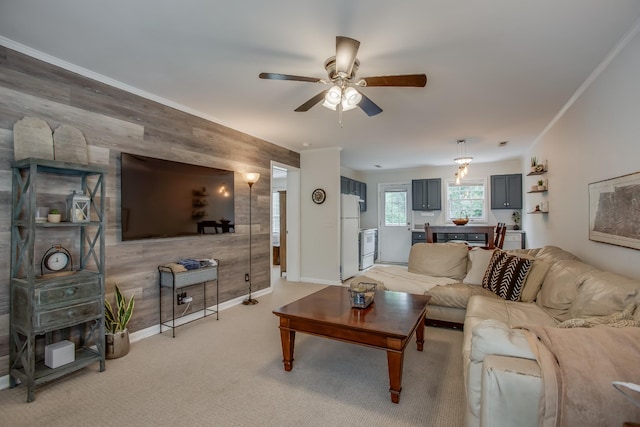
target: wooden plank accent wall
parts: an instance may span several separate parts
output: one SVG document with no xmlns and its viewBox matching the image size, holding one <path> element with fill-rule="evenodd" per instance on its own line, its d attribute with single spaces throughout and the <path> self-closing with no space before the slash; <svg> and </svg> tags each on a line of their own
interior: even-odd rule
<svg viewBox="0 0 640 427">
<path fill-rule="evenodd" d="M 300 157 L 297 153 L 251 136 L 76 74 L 4 47 L 0 45 L 0 376 L 8 374 L 9 293 L 11 177 L 10 163 L 13 159 L 13 124 L 25 116 L 41 117 L 54 129 L 61 124 L 74 126 L 83 132 L 88 144 L 89 162 L 108 166 L 107 186 L 106 285 L 107 298 L 113 298 L 114 285 L 118 284 L 127 296 L 135 292 L 136 308 L 130 326 L 131 332 L 159 324 L 159 291 L 157 266 L 184 258 L 216 258 L 222 260 L 219 268 L 220 302 L 245 295 L 249 288 L 243 277 L 249 270 L 248 246 L 249 242 L 249 186 L 242 180 L 241 171 L 259 172 L 262 178 L 253 187 L 252 267 L 254 291 L 270 287 L 270 164 L 272 160 L 296 167 L 300 167 Z M 122 151 L 159 158 L 226 169 L 235 171 L 235 233 L 128 242 L 120 242 L 120 174 L 119 155 Z M 60 190 L 50 182 L 43 187 L 41 197 L 51 205 L 59 203 L 62 208 L 68 192 L 64 184 Z M 35 255 L 38 263 L 44 251 L 54 243 L 71 244 L 73 239 L 60 235 L 60 242 L 38 242 Z M 194 290 L 192 307 L 203 307 L 198 291 Z"/>
</svg>

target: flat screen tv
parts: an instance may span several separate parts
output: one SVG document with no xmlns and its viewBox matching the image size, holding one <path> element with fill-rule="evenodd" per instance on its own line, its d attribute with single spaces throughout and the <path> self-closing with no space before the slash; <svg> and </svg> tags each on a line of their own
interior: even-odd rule
<svg viewBox="0 0 640 427">
<path fill-rule="evenodd" d="M 213 233 L 234 232 L 234 172 L 232 171 L 165 160 L 126 153 L 121 153 L 121 201 L 122 237 L 123 241 L 197 235 L 203 233 Z"/>
</svg>

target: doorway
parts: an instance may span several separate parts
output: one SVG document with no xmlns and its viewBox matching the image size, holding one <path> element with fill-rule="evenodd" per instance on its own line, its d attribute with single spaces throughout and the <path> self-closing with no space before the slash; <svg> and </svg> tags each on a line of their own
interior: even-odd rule
<svg viewBox="0 0 640 427">
<path fill-rule="evenodd" d="M 399 263 L 404 264 L 408 262 L 409 253 L 411 248 L 411 225 L 409 205 L 411 198 L 410 187 L 409 183 L 395 183 L 393 184 L 379 184 L 378 212 L 379 222 L 379 257 L 378 262 L 383 263 Z"/>
<path fill-rule="evenodd" d="M 271 167 L 271 225 L 270 229 L 272 258 L 272 271 L 277 274 L 272 274 L 272 281 L 286 275 L 287 281 L 300 281 L 300 225 L 299 214 L 300 210 L 299 203 L 300 173 L 299 168 L 272 162 Z"/>
</svg>

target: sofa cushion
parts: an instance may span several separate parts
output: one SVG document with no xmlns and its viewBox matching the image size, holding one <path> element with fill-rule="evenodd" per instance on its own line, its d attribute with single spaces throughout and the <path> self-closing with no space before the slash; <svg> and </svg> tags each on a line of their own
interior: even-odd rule
<svg viewBox="0 0 640 427">
<path fill-rule="evenodd" d="M 505 251 L 497 250 L 493 254 L 491 260 L 483 278 L 482 284 L 483 288 L 490 290 L 505 300 L 518 301 L 533 260 L 508 254 Z"/>
<path fill-rule="evenodd" d="M 553 263 L 560 260 L 568 260 L 581 261 L 578 257 L 571 253 L 558 247 L 554 246 L 544 246 L 537 251 L 535 255 L 536 258 L 546 260 L 549 262 Z"/>
<path fill-rule="evenodd" d="M 595 270 L 585 277 L 584 281 L 581 285 L 578 292 L 569 309 L 568 316 L 571 318 L 582 318 L 594 316 L 605 316 L 621 311 L 631 303 L 635 301 L 640 302 L 640 296 L 638 291 L 640 288 L 640 281 L 628 278 L 611 272 Z"/>
<path fill-rule="evenodd" d="M 536 303 L 545 310 L 558 321 L 563 321 L 575 316 L 569 315 L 569 309 L 576 298 L 578 294 L 578 289 L 591 272 L 595 272 L 596 268 L 576 260 L 568 260 L 566 259 L 557 261 L 552 264 L 545 278 L 541 289 L 536 299 Z"/>
<path fill-rule="evenodd" d="M 431 299 L 429 305 L 445 306 L 465 309 L 467 306 L 469 298 L 474 295 L 483 295 L 495 298 L 499 298 L 494 293 L 480 286 L 472 286 L 462 283 L 450 284 L 437 286 L 424 293 L 426 295 L 430 295 Z"/>
<path fill-rule="evenodd" d="M 418 243 L 411 247 L 408 263 L 408 272 L 440 277 L 447 277 L 452 279 L 461 280 L 465 277 L 467 270 L 468 246 L 464 244 L 452 243 Z"/>
<path fill-rule="evenodd" d="M 470 297 L 467 307 L 464 325 L 463 354 L 468 357 L 471 347 L 471 334 L 476 325 L 487 319 L 493 319 L 506 324 L 511 328 L 533 325 L 554 326 L 559 323 L 539 306 L 533 303 L 528 303 L 509 301 L 498 298 L 489 298 L 480 295 Z"/>
<path fill-rule="evenodd" d="M 488 250 L 476 247 L 472 249 L 468 252 L 469 262 L 469 270 L 463 281 L 463 283 L 474 285 L 482 285 L 482 281 L 492 256 L 495 251 L 493 250 Z"/>
</svg>

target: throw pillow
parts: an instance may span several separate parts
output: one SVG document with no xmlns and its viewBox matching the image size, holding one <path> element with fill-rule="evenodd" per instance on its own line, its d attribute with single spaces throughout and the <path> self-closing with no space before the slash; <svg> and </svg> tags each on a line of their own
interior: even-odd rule
<svg viewBox="0 0 640 427">
<path fill-rule="evenodd" d="M 446 277 L 458 280 L 462 280 L 467 272 L 468 248 L 466 244 L 446 243 L 416 243 L 411 248 L 408 263 L 408 271 L 412 273 L 423 274 L 436 277 Z"/>
<path fill-rule="evenodd" d="M 469 258 L 470 268 L 467 274 L 463 280 L 463 284 L 482 285 L 482 281 L 494 251 L 495 250 L 487 250 L 477 247 L 470 250 L 468 254 Z"/>
<path fill-rule="evenodd" d="M 520 297 L 520 301 L 527 302 L 532 302 L 536 300 L 537 295 L 541 288 L 545 277 L 551 266 L 551 264 L 542 260 L 535 259 L 528 274 L 522 291 Z"/>
<path fill-rule="evenodd" d="M 522 258 L 508 254 L 504 251 L 500 250 L 495 250 L 483 279 L 482 284 L 483 288 L 490 290 L 503 299 L 513 301 L 518 301 L 533 261 L 529 259 Z"/>
</svg>

